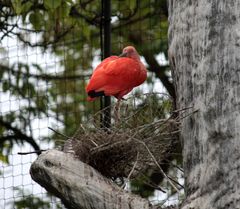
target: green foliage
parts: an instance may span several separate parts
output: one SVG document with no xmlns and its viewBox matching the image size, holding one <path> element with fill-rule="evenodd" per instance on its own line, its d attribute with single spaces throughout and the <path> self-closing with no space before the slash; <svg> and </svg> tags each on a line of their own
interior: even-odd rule
<svg viewBox="0 0 240 209">
<path fill-rule="evenodd" d="M 14 201 L 14 208 L 19 209 L 51 209 L 52 207 L 48 198 L 45 198 L 45 200 L 39 197 L 37 197 L 31 194 L 28 190 L 24 190 L 18 187 L 14 187 L 15 192 L 17 192 L 17 196 L 23 198 Z M 58 203 L 56 204 L 56 208 L 60 209 L 64 207 L 60 206 L 62 205 Z"/>
<path fill-rule="evenodd" d="M 52 10 L 54 10 L 58 8 L 61 4 L 62 0 L 43 0 L 45 8 Z"/>
<path fill-rule="evenodd" d="M 30 192 L 27 192 L 19 188 L 15 187 L 14 190 L 17 191 L 18 196 L 23 197 L 25 197 L 19 200 L 15 200 L 14 202 L 14 206 L 18 209 L 25 209 L 29 208 L 30 209 L 34 208 L 38 209 L 50 209 L 50 203 L 41 199 L 41 198 L 35 196 L 30 194 Z"/>
<path fill-rule="evenodd" d="M 29 20 L 31 24 L 32 24 L 34 29 L 36 30 L 40 30 L 44 24 L 44 22 L 42 18 L 42 14 L 38 11 L 31 13 L 29 17 Z"/>
<path fill-rule="evenodd" d="M 17 15 L 21 14 L 22 10 L 22 5 L 21 0 L 12 0 L 12 4 L 15 11 Z"/>
<path fill-rule="evenodd" d="M 10 163 L 9 162 L 8 156 L 3 154 L 2 150 L 5 149 L 7 148 L 5 147 L 3 147 L 3 149 L 1 147 L 0 154 L 0 161 L 6 164 Z M 6 146 L 6 145 L 5 144 L 5 146 Z M 1 174 L 1 173 L 0 172 L 0 174 Z"/>
<path fill-rule="evenodd" d="M 149 188 L 149 185 L 146 184 L 146 182 L 151 182 L 151 181 L 148 175 L 144 176 L 140 176 L 142 177 L 135 179 L 131 181 L 131 191 L 136 194 L 140 195 L 141 197 L 146 198 L 154 195 L 154 190 Z"/>
</svg>

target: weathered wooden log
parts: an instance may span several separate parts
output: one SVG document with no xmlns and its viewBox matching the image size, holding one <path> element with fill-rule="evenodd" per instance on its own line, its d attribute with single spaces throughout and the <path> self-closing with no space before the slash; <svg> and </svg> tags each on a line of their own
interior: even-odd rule
<svg viewBox="0 0 240 209">
<path fill-rule="evenodd" d="M 57 150 L 50 150 L 41 154 L 32 165 L 30 171 L 33 180 L 40 184 L 42 186 L 48 191 L 59 197 L 67 208 L 74 209 L 116 209 L 151 209 L 156 208 L 150 204 L 149 201 L 138 196 L 122 190 L 116 185 L 93 168 L 75 158 L 71 155 Z"/>
</svg>

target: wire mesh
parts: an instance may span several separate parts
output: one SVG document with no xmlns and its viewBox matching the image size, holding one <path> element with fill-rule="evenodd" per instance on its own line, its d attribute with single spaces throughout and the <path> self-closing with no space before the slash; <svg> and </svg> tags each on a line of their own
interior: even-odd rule
<svg viewBox="0 0 240 209">
<path fill-rule="evenodd" d="M 18 1 L 0 2 L 1 9 L 0 14 L 1 18 L 0 35 L 1 40 L 0 55 L 0 77 L 1 81 L 0 90 L 0 208 L 64 208 L 59 199 L 52 196 L 30 179 L 29 170 L 31 163 L 36 159 L 37 155 L 18 155 L 17 152 L 28 152 L 40 149 L 50 149 L 56 147 L 59 142 L 59 136 L 50 130 L 48 126 L 68 136 L 72 136 L 79 127 L 79 124 L 90 124 L 99 127 L 99 121 L 93 116 L 100 108 L 99 100 L 92 103 L 86 101 L 85 87 L 90 75 L 101 59 L 101 40 L 100 36 L 101 8 L 101 1 L 92 0 L 88 1 L 57 1 L 45 0 L 43 1 Z M 159 91 L 170 92 L 167 85 L 160 83 L 166 81 L 161 77 L 160 72 L 166 71 L 166 78 L 168 78 L 167 43 L 167 20 L 166 7 L 164 10 L 165 1 L 149 0 L 113 0 L 111 16 L 112 31 L 111 35 L 112 39 L 111 49 L 113 54 L 119 54 L 125 45 L 134 45 L 142 56 L 141 58 L 149 70 L 147 82 L 134 91 L 134 101 L 136 106 L 141 104 L 142 99 L 135 95 L 145 95 L 150 92 Z M 168 204 L 179 201 L 179 196 L 173 195 L 171 189 L 165 193 L 155 190 L 153 195 L 146 195 L 152 201 L 158 203 L 164 201 Z M 171 163 L 177 165 L 171 170 L 173 177 L 182 180 L 182 172 L 174 170 L 181 164 L 181 157 L 175 157 Z M 114 127 L 120 130 L 133 128 L 133 123 L 125 120 L 121 125 Z M 126 101 L 121 108 L 121 117 L 127 119 L 131 107 L 126 107 Z M 143 196 L 143 192 L 139 192 L 140 183 L 133 182 L 130 190 L 135 190 Z M 153 119 L 157 115 L 151 116 L 153 112 L 145 111 L 148 116 Z M 166 188 L 171 188 L 167 180 L 163 183 Z M 146 117 L 137 122 L 145 124 Z"/>
</svg>

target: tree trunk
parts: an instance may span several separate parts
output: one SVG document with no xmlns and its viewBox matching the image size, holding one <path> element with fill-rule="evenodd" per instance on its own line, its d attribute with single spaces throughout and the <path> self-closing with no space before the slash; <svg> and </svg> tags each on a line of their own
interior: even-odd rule
<svg viewBox="0 0 240 209">
<path fill-rule="evenodd" d="M 239 134 L 240 118 L 240 18 L 240 1 L 226 0 L 169 0 L 169 19 L 170 23 L 169 32 L 169 58 L 171 63 L 177 96 L 177 102 L 178 108 L 182 108 L 192 106 L 200 111 L 190 117 L 184 118 L 181 136 L 183 143 L 183 150 L 185 177 L 186 199 L 183 208 L 188 209 L 192 208 L 197 209 L 215 209 L 240 208 L 240 138 Z"/>
</svg>

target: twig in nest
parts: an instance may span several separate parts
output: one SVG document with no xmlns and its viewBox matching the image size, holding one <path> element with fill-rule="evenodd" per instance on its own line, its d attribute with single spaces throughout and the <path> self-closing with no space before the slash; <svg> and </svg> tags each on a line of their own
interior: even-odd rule
<svg viewBox="0 0 240 209">
<path fill-rule="evenodd" d="M 70 138 L 70 137 L 63 134 L 57 131 L 50 127 L 47 128 L 49 129 L 55 133 L 68 139 Z"/>
<path fill-rule="evenodd" d="M 192 109 L 194 107 L 192 106 L 188 107 L 187 107 L 180 109 L 178 109 L 171 112 L 175 113 L 183 111 L 190 109 Z"/>
<path fill-rule="evenodd" d="M 130 119 L 136 115 L 141 111 L 142 111 L 143 108 L 147 106 L 148 105 L 144 105 L 143 107 L 139 109 L 133 114 L 129 116 L 124 119 L 126 121 Z M 128 109 L 128 106 L 127 107 Z"/>
<path fill-rule="evenodd" d="M 16 154 L 22 155 L 35 154 L 35 153 L 38 154 L 40 153 L 41 155 L 41 152 L 46 151 L 48 150 L 35 150 L 37 151 L 25 152 L 19 152 Z"/>
<path fill-rule="evenodd" d="M 85 133 L 86 131 L 86 130 L 84 126 L 82 125 L 84 124 L 80 124 L 80 126 Z"/>
<path fill-rule="evenodd" d="M 80 124 L 79 128 L 77 130 L 72 137 L 75 138 L 82 134 L 82 130 L 84 134 L 87 134 L 87 130 L 86 129 L 83 125 L 84 124 Z"/>
<path fill-rule="evenodd" d="M 180 130 L 176 130 L 178 131 L 174 131 L 167 133 L 163 133 L 159 135 L 161 136 L 167 136 L 177 134 L 181 132 Z"/>
<path fill-rule="evenodd" d="M 179 120 L 181 120 L 199 111 L 199 109 L 198 109 L 196 110 L 195 110 L 184 116 L 180 117 L 179 116 Z"/>
<path fill-rule="evenodd" d="M 172 165 L 174 167 L 175 167 L 182 172 L 184 172 L 184 170 L 180 167 L 174 163 L 169 160 L 165 159 L 165 161 L 166 161 Z"/>
<path fill-rule="evenodd" d="M 97 147 L 93 148 L 90 150 L 92 153 L 92 154 L 97 152 L 101 152 L 105 150 L 110 149 L 117 146 L 121 144 L 126 144 L 133 140 L 134 138 L 137 134 L 137 131 L 135 134 L 125 141 L 118 141 L 113 143 L 109 142 L 103 144 Z"/>
<path fill-rule="evenodd" d="M 133 172 L 134 172 L 135 169 L 138 161 L 139 153 L 138 151 L 137 154 L 136 160 L 127 178 L 129 181 L 131 177 Z"/>
<path fill-rule="evenodd" d="M 148 182 L 144 181 L 144 185 L 145 184 L 151 187 L 164 193 L 168 193 L 166 191 L 161 188 L 161 187 L 157 185 L 152 182 Z"/>
<path fill-rule="evenodd" d="M 184 186 L 179 183 L 178 181 L 173 178 L 169 176 L 167 177 L 170 179 L 178 185 L 183 189 L 184 189 Z"/>
<path fill-rule="evenodd" d="M 178 193 L 180 192 L 177 187 L 173 184 L 172 180 L 168 177 L 162 169 L 161 167 L 152 153 L 149 149 L 148 147 L 144 142 L 137 139 L 133 139 L 136 141 L 142 144 L 146 149 L 153 160 L 159 169 L 161 173 L 167 180 L 170 184 Z"/>
<path fill-rule="evenodd" d="M 128 176 L 127 175 L 127 180 L 121 187 L 122 190 L 125 186 L 127 181 L 130 181 L 130 179 L 136 167 L 138 160 L 139 156 L 139 152 L 137 152 L 137 155 L 136 160 Z"/>
<path fill-rule="evenodd" d="M 99 146 L 95 141 L 91 139 L 91 141 L 89 138 L 89 142 L 90 140 L 97 148 Z"/>
<path fill-rule="evenodd" d="M 96 150 L 97 150 L 97 152 L 107 149 L 109 149 L 110 144 L 111 146 L 115 146 L 115 144 L 119 144 L 119 142 L 114 143 L 112 144 L 109 142 L 102 144 L 98 146 L 97 144 L 97 147 L 92 148 L 90 151 L 92 152 Z"/>
</svg>

